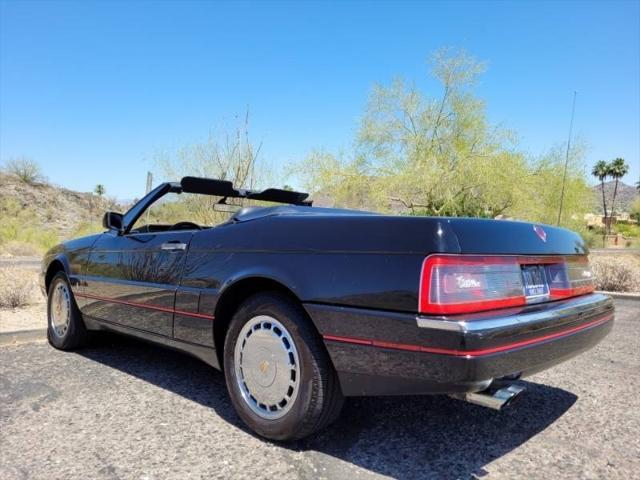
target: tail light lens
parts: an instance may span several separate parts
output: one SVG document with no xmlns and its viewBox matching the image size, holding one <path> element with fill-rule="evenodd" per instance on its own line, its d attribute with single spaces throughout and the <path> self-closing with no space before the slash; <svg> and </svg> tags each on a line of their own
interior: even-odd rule
<svg viewBox="0 0 640 480">
<path fill-rule="evenodd" d="M 523 306 L 529 303 L 564 298 L 594 291 L 594 280 L 586 257 L 557 257 L 487 256 L 446 255 L 433 255 L 426 258 L 422 268 L 419 301 L 419 312 L 431 314 L 452 314 L 469 313 L 511 307 Z M 523 277 L 523 265 L 540 265 L 545 277 L 547 296 L 526 297 Z"/>
<path fill-rule="evenodd" d="M 588 262 L 587 257 L 568 257 L 562 265 L 551 265 L 548 270 L 549 272 L 549 282 L 551 298 L 564 298 L 592 292 L 595 288 L 595 278 Z"/>
</svg>

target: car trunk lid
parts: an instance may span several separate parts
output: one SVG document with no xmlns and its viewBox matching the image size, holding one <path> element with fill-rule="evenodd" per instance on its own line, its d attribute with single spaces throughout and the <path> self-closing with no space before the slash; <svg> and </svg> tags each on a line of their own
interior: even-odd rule
<svg viewBox="0 0 640 480">
<path fill-rule="evenodd" d="M 504 220 L 496 220 L 461 218 L 449 218 L 448 222 L 456 236 L 460 247 L 460 253 L 465 254 L 500 255 L 582 255 L 588 253 L 587 247 L 581 237 L 576 233 L 566 229 L 546 225 Z"/>
</svg>

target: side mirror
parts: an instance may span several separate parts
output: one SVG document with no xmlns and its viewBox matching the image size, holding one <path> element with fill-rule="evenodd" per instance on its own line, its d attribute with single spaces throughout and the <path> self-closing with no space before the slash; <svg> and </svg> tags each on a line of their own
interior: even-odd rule
<svg viewBox="0 0 640 480">
<path fill-rule="evenodd" d="M 123 230 L 123 215 L 119 213 L 113 212 L 106 212 L 103 217 L 103 223 L 102 221 L 104 227 L 110 230 L 114 230 L 121 234 Z"/>
</svg>

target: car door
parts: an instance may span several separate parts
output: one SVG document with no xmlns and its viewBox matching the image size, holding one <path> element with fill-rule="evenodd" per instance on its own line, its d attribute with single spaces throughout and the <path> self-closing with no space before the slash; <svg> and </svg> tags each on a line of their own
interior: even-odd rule
<svg viewBox="0 0 640 480">
<path fill-rule="evenodd" d="M 117 217 L 117 225 L 107 224 L 109 230 L 96 241 L 89 256 L 82 286 L 80 307 L 83 314 L 105 322 L 109 322 L 148 332 L 171 337 L 173 333 L 175 298 L 190 241 L 195 230 L 183 229 L 176 230 L 169 225 L 137 228 L 139 219 L 144 224 L 149 219 L 150 207 L 168 194 L 181 192 L 179 184 L 165 183 L 156 188 L 139 201 L 124 215 L 108 213 L 105 220 L 111 215 Z"/>
<path fill-rule="evenodd" d="M 83 313 L 97 319 L 149 332 L 171 337 L 173 333 L 175 295 L 186 257 L 187 251 L 193 232 L 187 231 L 149 233 L 133 233 L 121 235 L 111 231 L 102 235 L 93 247 L 88 264 L 83 291 L 84 300 Z"/>
</svg>

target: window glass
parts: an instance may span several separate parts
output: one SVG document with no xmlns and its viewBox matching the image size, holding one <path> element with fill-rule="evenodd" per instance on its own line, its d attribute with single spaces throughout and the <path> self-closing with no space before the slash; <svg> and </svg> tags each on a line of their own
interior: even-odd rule
<svg viewBox="0 0 640 480">
<path fill-rule="evenodd" d="M 167 230 L 172 226 L 180 222 L 188 222 L 193 223 L 203 228 L 215 226 L 228 220 L 234 212 L 222 212 L 213 210 L 215 203 L 219 201 L 220 197 L 185 193 L 180 194 L 174 193 L 168 193 L 154 203 L 140 216 L 131 229 L 132 232 L 157 231 Z"/>
</svg>

